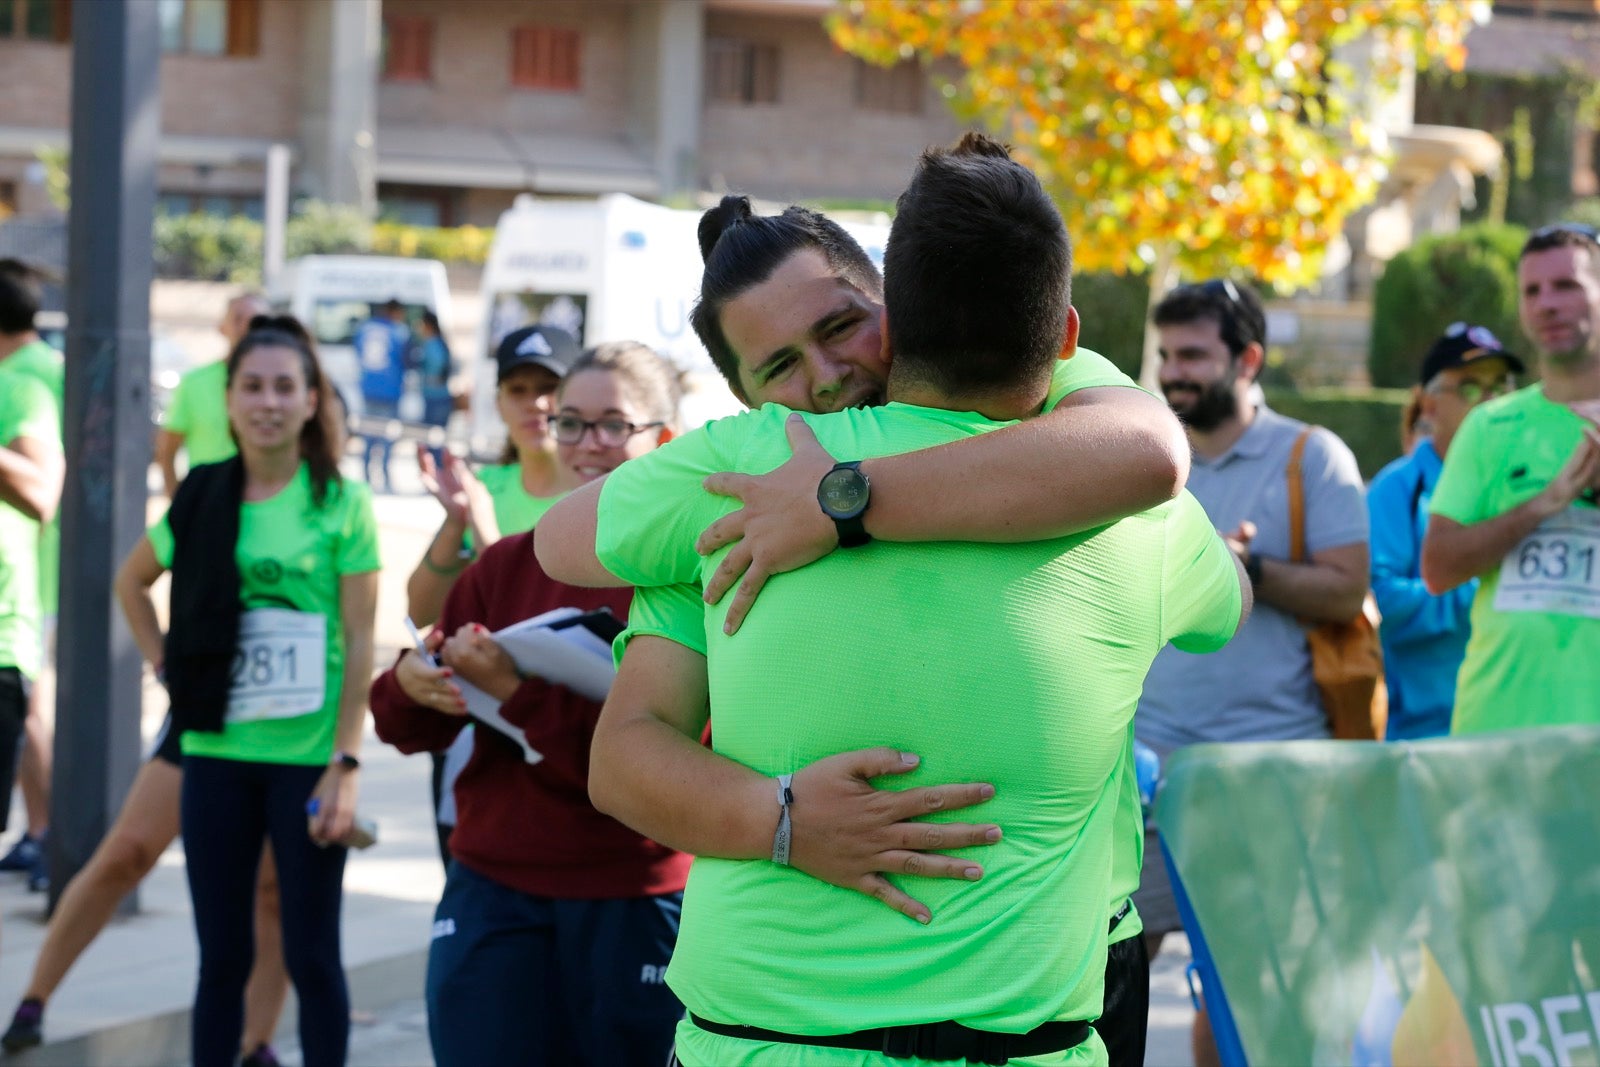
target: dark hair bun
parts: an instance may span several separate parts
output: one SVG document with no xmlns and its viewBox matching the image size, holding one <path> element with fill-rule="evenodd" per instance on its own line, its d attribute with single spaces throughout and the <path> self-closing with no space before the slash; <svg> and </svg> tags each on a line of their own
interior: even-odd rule
<svg viewBox="0 0 1600 1067">
<path fill-rule="evenodd" d="M 723 197 L 719 205 L 706 211 L 698 224 L 698 239 L 703 261 L 709 261 L 713 250 L 724 232 L 733 225 L 750 218 L 752 213 L 749 197 L 729 195 Z"/>
</svg>

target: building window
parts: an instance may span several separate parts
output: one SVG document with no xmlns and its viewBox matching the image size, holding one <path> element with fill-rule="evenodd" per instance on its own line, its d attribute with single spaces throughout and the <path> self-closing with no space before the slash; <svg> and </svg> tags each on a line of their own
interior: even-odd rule
<svg viewBox="0 0 1600 1067">
<path fill-rule="evenodd" d="M 383 20 L 383 32 L 381 66 L 385 81 L 430 81 L 433 22 L 427 18 L 403 16 L 385 16 Z"/>
<path fill-rule="evenodd" d="M 511 85 L 517 88 L 562 91 L 577 91 L 580 87 L 580 35 L 577 30 L 542 26 L 521 26 L 514 29 L 512 42 Z"/>
<path fill-rule="evenodd" d="M 258 195 L 171 191 L 161 191 L 156 198 L 156 213 L 171 216 L 199 214 L 221 217 L 244 217 L 257 221 L 262 219 L 264 214 L 262 197 Z"/>
<path fill-rule="evenodd" d="M 1494 6 L 1494 14 L 1576 21 L 1600 21 L 1600 8 L 1591 0 L 1497 0 Z"/>
<path fill-rule="evenodd" d="M 712 38 L 706 42 L 706 79 L 708 98 L 713 102 L 739 104 L 775 104 L 779 97 L 779 51 L 777 46 L 727 38 Z"/>
<path fill-rule="evenodd" d="M 62 42 L 69 40 L 70 30 L 71 0 L 0 0 L 0 39 L 21 39 Z"/>
<path fill-rule="evenodd" d="M 158 14 L 162 52 L 212 56 L 253 56 L 259 53 L 260 0 L 159 0 Z"/>
<path fill-rule="evenodd" d="M 921 65 L 913 61 L 904 61 L 887 68 L 867 63 L 858 59 L 854 61 L 856 70 L 856 102 L 862 109 L 903 114 L 922 114 L 926 93 L 926 77 Z"/>
</svg>

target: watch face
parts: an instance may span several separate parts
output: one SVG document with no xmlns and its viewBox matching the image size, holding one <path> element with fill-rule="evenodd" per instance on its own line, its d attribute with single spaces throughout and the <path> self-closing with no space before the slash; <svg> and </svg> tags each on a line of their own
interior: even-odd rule
<svg viewBox="0 0 1600 1067">
<path fill-rule="evenodd" d="M 867 506 L 868 488 L 866 480 L 857 470 L 846 468 L 830 471 L 819 484 L 818 500 L 826 513 L 837 518 L 850 518 L 860 513 Z"/>
</svg>

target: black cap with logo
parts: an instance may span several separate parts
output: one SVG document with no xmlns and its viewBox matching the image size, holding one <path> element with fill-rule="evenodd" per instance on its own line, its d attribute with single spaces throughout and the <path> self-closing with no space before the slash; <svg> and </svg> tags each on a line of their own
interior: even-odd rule
<svg viewBox="0 0 1600 1067">
<path fill-rule="evenodd" d="M 1524 365 L 1518 357 L 1505 349 L 1492 332 L 1485 327 L 1458 322 L 1448 327 L 1445 332 L 1430 348 L 1422 363 L 1419 384 L 1426 385 L 1442 372 L 1483 360 L 1500 360 L 1512 374 L 1524 373 Z"/>
<path fill-rule="evenodd" d="M 498 365 L 497 381 L 504 381 L 511 372 L 523 366 L 529 365 L 541 367 L 563 378 L 580 357 L 581 351 L 573 337 L 562 329 L 545 325 L 535 325 L 516 330 L 506 335 L 497 346 L 495 357 Z"/>
</svg>

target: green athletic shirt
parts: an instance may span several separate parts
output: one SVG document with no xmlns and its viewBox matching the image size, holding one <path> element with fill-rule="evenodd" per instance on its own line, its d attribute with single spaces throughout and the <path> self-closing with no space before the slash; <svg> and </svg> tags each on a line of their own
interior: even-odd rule
<svg viewBox="0 0 1600 1067">
<path fill-rule="evenodd" d="M 866 896 L 764 861 L 696 860 L 668 982 L 690 1009 L 712 1020 L 817 1035 L 951 1018 L 981 1029 L 1020 1032 L 1054 1019 L 1093 1019 L 1100 1014 L 1120 765 L 1143 678 L 1158 648 L 1176 638 L 1192 650 L 1219 647 L 1236 629 L 1241 599 L 1233 560 L 1194 498 L 1185 494 L 1169 505 L 1074 538 L 1019 544 L 869 543 L 772 579 L 737 636 L 720 633 L 726 604 L 708 610 L 705 626 L 716 749 L 766 775 L 791 771 L 836 752 L 885 744 L 918 752 L 923 763 L 895 788 L 959 779 L 994 782 L 998 793 L 983 813 L 1006 829 L 1000 844 L 959 852 L 985 865 L 978 884 L 927 879 L 915 887 L 936 918 L 924 929 Z M 737 502 L 701 491 L 701 478 L 719 470 L 765 473 L 788 459 L 784 408 L 773 406 L 706 425 L 610 474 L 599 502 L 598 554 L 612 572 L 638 585 L 696 583 L 721 560 L 694 553 L 696 535 Z M 979 415 L 894 405 L 805 417 L 831 455 L 871 457 L 928 447 L 995 428 Z M 1094 1037 L 1073 1053 L 1036 1059 L 1038 1063 L 1091 1062 L 1105 1053 Z M 686 1064 L 713 1061 L 722 1052 L 700 1048 L 680 1030 L 679 1054 Z M 949 812 L 931 818 L 959 822 L 971 813 Z"/>
<path fill-rule="evenodd" d="M 1127 910 L 1109 938 L 1112 945 L 1142 933 L 1142 921 L 1131 897 L 1140 884 L 1145 837 L 1143 813 L 1132 755 L 1133 734 L 1130 728 L 1124 761 L 1118 773 L 1120 780 L 1117 840 L 1132 843 L 1114 850 L 1110 914 L 1114 917 L 1126 904 Z M 704 655 L 705 606 L 698 586 L 657 595 L 641 588 L 630 611 L 630 627 L 616 644 L 618 663 L 627 641 L 640 632 L 665 637 Z M 1071 359 L 1057 362 L 1053 369 L 1051 388 L 1043 410 L 1053 410 L 1064 397 L 1086 387 L 1138 387 L 1137 383 L 1096 352 L 1079 347 Z"/>
<path fill-rule="evenodd" d="M 38 673 L 41 661 L 40 628 L 41 624 L 40 575 L 41 524 L 9 505 L 0 502 L 0 667 L 15 667 L 30 678 Z M 61 423 L 51 391 L 32 376 L 0 368 L 0 447 L 24 437 L 45 441 L 59 441 Z"/>
<path fill-rule="evenodd" d="M 226 409 L 226 361 L 216 361 L 183 374 L 174 392 L 163 422 L 164 428 L 182 436 L 189 466 L 219 462 L 233 456 L 237 451 Z"/>
<path fill-rule="evenodd" d="M 227 723 L 222 733 L 186 732 L 181 739 L 184 755 L 285 764 L 314 765 L 328 762 L 333 754 L 343 676 L 344 652 L 340 606 L 340 578 L 379 569 L 377 530 L 368 486 L 345 478 L 331 485 L 322 509 L 312 505 L 308 468 L 303 463 L 293 479 L 270 500 L 243 503 L 237 557 L 242 580 L 241 595 L 243 609 L 284 608 L 322 616 L 326 621 L 325 677 L 321 707 L 294 717 Z M 159 564 L 171 568 L 174 540 L 166 514 L 147 532 Z M 269 665 L 283 671 L 281 660 Z"/>
<path fill-rule="evenodd" d="M 1517 727 L 1600 722 L 1600 619 L 1575 612 L 1496 608 L 1496 600 L 1506 573 L 1516 580 L 1519 563 L 1549 578 L 1575 580 L 1586 567 L 1589 590 L 1600 593 L 1600 514 L 1592 502 L 1580 500 L 1540 528 L 1507 556 L 1507 572 L 1498 563 L 1482 577 L 1471 611 L 1472 632 L 1458 678 L 1452 733 L 1465 734 Z M 1532 499 L 1554 479 L 1580 443 L 1585 420 L 1563 405 L 1549 401 L 1537 383 L 1472 410 L 1452 441 L 1430 511 L 1467 526 L 1497 517 Z M 1591 533 L 1588 538 L 1564 536 L 1561 527 L 1574 522 Z"/>
<path fill-rule="evenodd" d="M 41 340 L 25 344 L 0 363 L 0 371 L 14 371 L 33 376 L 51 391 L 58 411 L 64 420 L 64 358 L 62 353 Z M 43 529 L 39 549 L 39 569 L 42 611 L 46 619 L 57 614 L 59 602 L 59 554 L 60 532 L 58 512 Z M 56 438 L 60 439 L 60 427 Z"/>
<path fill-rule="evenodd" d="M 486 466 L 477 470 L 477 476 L 491 495 L 497 526 L 502 537 L 533 529 L 538 519 L 560 499 L 561 495 L 546 497 L 536 497 L 529 494 L 523 485 L 520 464 L 512 463 Z"/>
</svg>

